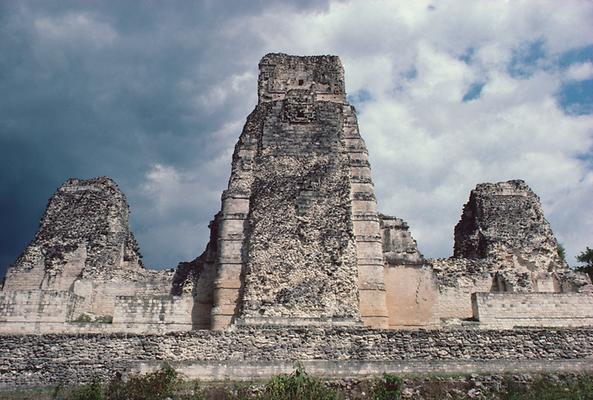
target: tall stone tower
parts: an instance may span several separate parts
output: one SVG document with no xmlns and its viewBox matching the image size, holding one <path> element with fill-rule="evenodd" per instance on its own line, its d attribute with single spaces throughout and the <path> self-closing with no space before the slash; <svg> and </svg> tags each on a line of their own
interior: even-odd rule
<svg viewBox="0 0 593 400">
<path fill-rule="evenodd" d="M 259 63 L 258 104 L 249 116 L 235 149 L 228 189 L 222 194 L 222 210 L 214 222 L 216 257 L 214 265 L 212 327 L 220 330 L 233 323 L 249 325 L 309 325 L 322 324 L 387 326 L 384 280 L 384 266 L 381 231 L 367 151 L 359 132 L 354 108 L 347 103 L 343 68 L 337 56 L 300 57 L 268 53 Z"/>
</svg>

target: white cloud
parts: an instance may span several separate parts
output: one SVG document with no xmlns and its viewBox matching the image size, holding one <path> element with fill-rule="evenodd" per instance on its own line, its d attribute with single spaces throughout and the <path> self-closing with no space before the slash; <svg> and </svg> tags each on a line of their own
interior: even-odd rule
<svg viewBox="0 0 593 400">
<path fill-rule="evenodd" d="M 143 197 L 143 204 L 150 213 L 156 217 L 160 217 L 165 220 L 169 217 L 176 217 L 177 214 L 218 202 L 220 197 L 220 189 L 216 182 L 212 182 L 212 177 L 219 175 L 223 171 L 230 170 L 229 161 L 231 154 L 224 153 L 207 160 L 201 160 L 200 165 L 193 169 L 180 171 L 172 165 L 155 164 L 145 175 L 144 179 L 139 188 L 139 195 Z M 214 137 L 221 133 L 217 132 Z"/>
<path fill-rule="evenodd" d="M 90 14 L 80 12 L 78 13 L 69 13 L 55 17 L 44 16 L 36 18 L 33 23 L 40 37 L 45 40 L 52 40 L 70 43 L 82 42 L 98 46 L 103 46 L 113 43 L 118 37 L 117 32 L 107 23 L 99 20 Z"/>
<path fill-rule="evenodd" d="M 589 62 L 581 63 L 573 65 L 568 68 L 565 73 L 565 79 L 570 80 L 578 81 L 592 79 L 593 77 L 593 63 Z"/>
<path fill-rule="evenodd" d="M 239 98 L 248 99 L 257 97 L 253 93 L 253 81 L 257 78 L 252 71 L 242 71 L 229 77 L 223 77 L 220 81 L 209 83 L 207 87 L 204 91 L 198 91 L 194 97 L 193 101 L 196 106 L 207 110 L 213 112 L 223 106 L 228 102 Z"/>
<path fill-rule="evenodd" d="M 422 250 L 430 256 L 447 256 L 451 254 L 453 229 L 471 189 L 479 182 L 524 178 L 541 197 L 547 217 L 571 256 L 593 242 L 593 220 L 577 215 L 593 215 L 593 171 L 578 157 L 593 147 L 593 115 L 569 116 L 558 105 L 555 97 L 566 79 L 589 79 L 593 71 L 590 63 L 573 66 L 566 71 L 550 67 L 562 52 L 593 43 L 593 3 L 577 0 L 564 2 L 560 8 L 555 1 L 471 2 L 451 0 L 440 2 L 420 1 L 412 3 L 358 0 L 347 2 L 334 2 L 326 13 L 294 15 L 264 13 L 245 22 L 246 28 L 259 35 L 266 51 L 280 51 L 296 54 L 336 53 L 344 61 L 349 94 L 365 89 L 370 95 L 370 100 L 358 105 L 360 129 L 369 149 L 380 209 L 408 220 Z M 509 72 L 517 56 L 522 57 L 528 73 L 519 77 Z M 483 83 L 482 91 L 470 102 L 461 102 L 464 95 L 474 83 Z"/>
</svg>

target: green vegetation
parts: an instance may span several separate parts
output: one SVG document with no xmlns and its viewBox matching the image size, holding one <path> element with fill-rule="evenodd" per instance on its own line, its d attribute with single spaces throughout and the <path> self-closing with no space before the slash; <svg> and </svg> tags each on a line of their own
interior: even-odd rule
<svg viewBox="0 0 593 400">
<path fill-rule="evenodd" d="M 580 254 L 576 256 L 577 261 L 585 265 L 577 266 L 576 270 L 582 272 L 587 273 L 593 281 L 593 249 L 587 246 L 585 251 L 581 252 Z"/>
<path fill-rule="evenodd" d="M 103 390 L 101 381 L 99 379 L 95 378 L 91 383 L 75 388 L 68 397 L 68 399 L 75 400 L 104 400 Z M 56 394 L 56 399 L 59 392 L 57 389 Z"/>
<path fill-rule="evenodd" d="M 566 259 L 566 251 L 564 247 L 561 243 L 558 243 L 557 246 L 557 251 L 558 255 L 563 262 L 567 262 Z"/>
<path fill-rule="evenodd" d="M 95 320 L 94 322 L 99 323 L 104 323 L 111 324 L 113 321 L 113 316 L 109 315 L 106 315 L 102 316 L 98 316 Z"/>
<path fill-rule="evenodd" d="M 78 323 L 112 323 L 113 321 L 113 317 L 109 315 L 103 315 L 95 316 L 91 314 L 85 313 L 84 313 L 80 315 L 75 319 L 71 322 Z"/>
<path fill-rule="evenodd" d="M 293 373 L 289 375 L 283 374 L 273 377 L 266 386 L 263 394 L 258 398 L 262 400 L 332 400 L 339 399 L 337 391 L 329 387 L 323 382 L 317 378 L 315 378 L 306 373 L 302 366 L 298 365 Z"/>
<path fill-rule="evenodd" d="M 374 383 L 372 387 L 372 400 L 400 400 L 402 392 L 404 387 L 404 383 L 403 379 L 397 376 L 385 373 L 384 373 L 381 378 L 377 378 Z"/>
<path fill-rule="evenodd" d="M 520 385 L 514 382 L 507 382 L 507 394 L 501 398 L 507 400 L 593 400 L 593 380 L 591 376 L 582 376 L 576 379 L 565 381 L 554 381 L 544 378 L 540 378 L 533 382 L 530 386 Z"/>
<path fill-rule="evenodd" d="M 107 387 L 107 391 L 106 400 L 160 400 L 168 397 L 175 398 L 177 390 L 182 381 L 175 370 L 167 364 L 162 368 L 154 372 L 143 375 L 131 375 L 127 381 L 122 380 L 120 375 L 110 381 Z"/>
<path fill-rule="evenodd" d="M 93 322 L 92 317 L 88 314 L 84 313 L 80 315 L 75 319 L 71 321 L 73 322 L 78 323 L 89 323 Z"/>
<path fill-rule="evenodd" d="M 65 390 L 62 385 L 58 385 L 52 396 L 52 400 L 162 400 L 166 399 L 179 400 L 200 400 L 204 399 L 197 381 L 185 382 L 172 367 L 166 364 L 161 369 L 147 374 L 131 374 L 126 381 L 119 374 L 104 385 L 97 377 L 91 383 L 79 386 L 71 390 Z M 192 390 L 188 390 L 188 384 L 193 384 Z"/>
<path fill-rule="evenodd" d="M 405 380 L 395 375 L 384 374 L 379 377 L 348 381 L 348 385 L 335 381 L 325 381 L 309 374 L 299 365 L 293 373 L 277 375 L 266 382 L 220 382 L 201 385 L 198 381 L 183 380 L 174 369 L 167 365 L 158 370 L 144 375 L 134 374 L 123 380 L 120 375 L 105 383 L 97 379 L 87 384 L 68 389 L 61 384 L 52 390 L 35 389 L 10 393 L 0 392 L 0 398 L 11 400 L 35 399 L 40 400 L 230 400 L 364 400 L 383 400 L 420 399 L 427 400 L 456 399 L 529 400 L 593 400 L 593 374 L 537 375 L 521 375 L 491 376 L 421 375 L 408 376 Z"/>
</svg>

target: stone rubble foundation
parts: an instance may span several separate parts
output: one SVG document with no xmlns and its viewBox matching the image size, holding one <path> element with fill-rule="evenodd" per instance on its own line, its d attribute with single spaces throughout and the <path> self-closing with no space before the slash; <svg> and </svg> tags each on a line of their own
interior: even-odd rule
<svg viewBox="0 0 593 400">
<path fill-rule="evenodd" d="M 189 377 L 204 380 L 234 379 L 239 380 L 266 378 L 272 375 L 293 370 L 296 362 L 300 362 L 312 373 L 328 377 L 361 376 L 386 372 L 397 373 L 454 372 L 464 373 L 479 372 L 483 373 L 569 371 L 593 371 L 593 328 L 579 329 L 535 329 L 495 330 L 456 329 L 446 330 L 378 330 L 366 328 L 257 328 L 253 327 L 222 331 L 203 330 L 160 335 L 109 334 L 0 335 L 0 388 L 26 387 L 84 383 L 96 377 L 108 379 L 116 373 L 145 372 L 152 370 L 167 362 Z"/>
</svg>

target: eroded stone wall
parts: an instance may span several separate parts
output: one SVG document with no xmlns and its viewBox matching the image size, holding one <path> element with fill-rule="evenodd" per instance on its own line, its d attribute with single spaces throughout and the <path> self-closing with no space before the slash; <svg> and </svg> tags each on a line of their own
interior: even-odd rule
<svg viewBox="0 0 593 400">
<path fill-rule="evenodd" d="M 521 179 L 504 182 L 479 184 L 471 193 L 469 200 L 464 207 L 461 219 L 455 228 L 455 236 L 454 257 L 475 259 L 480 258 L 498 259 L 500 263 L 505 263 L 512 267 L 536 271 L 547 271 L 566 266 L 558 254 L 557 243 L 549 224 L 545 219 L 538 196 Z"/>
<path fill-rule="evenodd" d="M 426 261 L 434 273 L 438 292 L 437 318 L 446 323 L 458 323 L 475 318 L 470 300 L 472 293 L 480 292 L 503 293 L 586 293 L 591 291 L 591 283 L 585 275 L 573 271 L 558 257 L 557 242 L 548 223 L 545 219 L 539 199 L 524 181 L 516 180 L 505 182 L 480 184 L 471 192 L 469 200 L 464 206 L 461 218 L 455 229 L 454 256 L 448 259 L 432 259 Z M 558 309 L 565 308 L 562 296 L 546 296 L 548 302 Z M 510 306 L 516 298 L 509 294 L 508 301 L 511 313 L 515 306 Z M 580 317 L 570 314 L 577 319 L 589 315 L 581 309 Z M 533 320 L 535 327 L 542 323 Z"/>
<path fill-rule="evenodd" d="M 73 281 L 78 277 L 93 278 L 123 274 L 142 273 L 141 257 L 136 240 L 128 227 L 128 206 L 124 196 L 113 180 L 104 177 L 87 180 L 71 179 L 65 182 L 50 199 L 35 238 L 7 272 L 4 289 L 43 289 L 68 290 Z"/>
<path fill-rule="evenodd" d="M 11 327 L 27 332 L 48 332 L 56 330 L 56 324 L 82 320 L 112 320 L 117 296 L 169 294 L 173 271 L 148 270 L 143 267 L 137 243 L 128 226 L 128 206 L 124 195 L 111 178 L 101 177 L 88 180 L 70 179 L 63 184 L 50 199 L 35 237 L 22 254 L 8 270 L 0 297 L 0 318 L 7 322 L 1 329 L 5 331 Z"/>
<path fill-rule="evenodd" d="M 400 218 L 385 215 L 381 214 L 380 217 L 383 246 L 383 251 L 386 263 L 390 265 L 421 265 L 425 262 L 424 258 L 418 249 L 417 242 L 412 236 L 407 223 Z"/>
<path fill-rule="evenodd" d="M 36 237 L 9 270 L 0 297 L 0 331 L 20 330 L 39 333 L 58 330 L 61 319 L 67 332 L 109 332 L 113 331 L 160 332 L 175 329 L 225 329 L 235 325 L 302 326 L 325 325 L 369 326 L 385 328 L 438 327 L 443 325 L 473 323 L 474 315 L 470 298 L 474 292 L 509 293 L 584 293 L 593 291 L 589 278 L 573 271 L 558 257 L 556 241 L 537 197 L 522 180 L 479 185 L 472 191 L 455 230 L 454 257 L 447 259 L 425 260 L 403 219 L 378 214 L 367 149 L 359 131 L 355 111 L 346 98 L 343 69 L 338 56 L 301 57 L 270 53 L 261 59 L 258 86 L 259 102 L 248 118 L 234 150 L 229 186 L 222 194 L 222 208 L 210 224 L 211 237 L 204 253 L 192 261 L 180 263 L 176 270 L 158 271 L 143 269 L 138 246 L 128 226 L 128 204 L 113 180 L 103 177 L 88 180 L 70 179 L 51 197 Z M 549 295 L 546 301 L 550 308 L 565 309 L 564 297 Z M 589 318 L 588 311 L 577 307 L 572 319 Z M 102 323 L 94 326 L 71 324 L 88 320 Z M 493 312 L 501 301 L 487 306 Z M 509 297 L 509 310 L 517 297 Z"/>
<path fill-rule="evenodd" d="M 358 129 L 355 112 L 346 102 L 342 67 L 338 58 L 333 56 L 299 57 L 282 54 L 269 54 L 260 61 L 259 103 L 248 118 L 235 149 L 228 189 L 223 193 L 217 238 L 218 245 L 212 311 L 212 327 L 219 330 L 233 324 L 357 324 L 363 322 L 375 326 L 387 326 L 381 234 L 367 151 Z"/>
<path fill-rule="evenodd" d="M 421 327 L 435 327 L 440 323 L 438 316 L 439 294 L 434 275 L 432 271 L 428 266 L 418 265 L 388 265 L 385 270 L 385 281 L 389 319 L 389 329 L 407 329 Z"/>
<path fill-rule="evenodd" d="M 282 363 L 282 368 L 291 368 L 295 361 L 322 361 L 325 371 L 339 371 L 342 364 L 349 371 L 358 362 L 357 374 L 380 373 L 396 364 L 406 372 L 425 371 L 428 366 L 442 363 L 444 371 L 464 368 L 469 371 L 481 362 L 483 371 L 488 371 L 488 360 L 494 369 L 525 367 L 535 368 L 562 362 L 565 367 L 582 368 L 583 363 L 593 362 L 593 344 L 590 339 L 593 333 L 591 329 L 534 329 L 499 331 L 475 330 L 409 331 L 360 329 L 354 328 L 321 328 L 309 327 L 286 329 L 254 328 L 236 328 L 231 331 L 199 331 L 161 335 L 4 335 L 0 336 L 0 387 L 35 386 L 63 383 L 83 383 L 96 377 L 109 378 L 113 373 L 142 369 L 142 365 L 166 361 L 181 369 L 190 370 L 192 365 L 201 366 L 200 380 L 217 379 L 226 371 L 232 373 L 231 377 L 255 378 L 262 367 L 269 374 L 271 365 Z"/>
<path fill-rule="evenodd" d="M 83 299 L 70 292 L 45 290 L 33 289 L 35 290 L 6 291 L 0 292 L 0 325 L 7 325 L 7 323 L 36 323 L 57 322 L 59 323 L 73 319 L 77 308 L 77 303 L 83 301 Z"/>
</svg>

